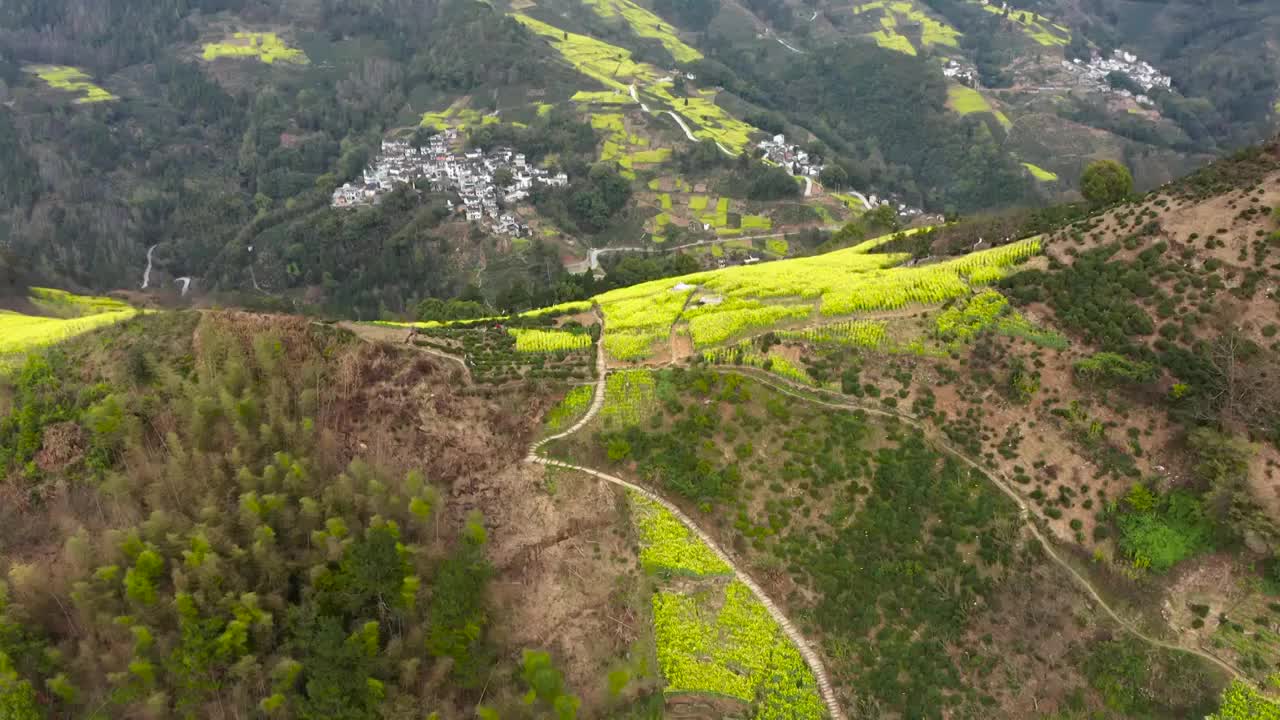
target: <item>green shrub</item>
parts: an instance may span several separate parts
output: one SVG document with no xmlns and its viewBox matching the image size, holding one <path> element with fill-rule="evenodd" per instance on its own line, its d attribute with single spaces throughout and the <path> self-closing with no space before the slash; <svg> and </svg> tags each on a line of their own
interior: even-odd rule
<svg viewBox="0 0 1280 720">
<path fill-rule="evenodd" d="M 1213 523 L 1206 517 L 1199 500 L 1190 494 L 1182 491 L 1175 491 L 1142 509 L 1143 503 L 1131 505 L 1132 509 L 1117 520 L 1121 530 L 1120 547 L 1132 560 L 1136 567 L 1149 568 L 1155 572 L 1165 572 L 1179 562 L 1200 553 L 1213 550 Z"/>
<path fill-rule="evenodd" d="M 1108 205 L 1123 201 L 1133 193 L 1133 179 L 1129 170 L 1123 165 L 1113 160 L 1099 160 L 1091 163 L 1085 168 L 1080 181 L 1082 193 L 1086 200 L 1096 205 Z"/>
<path fill-rule="evenodd" d="M 1150 382 L 1158 376 L 1158 370 L 1150 363 L 1134 360 L 1113 352 L 1099 352 L 1087 358 L 1077 361 L 1073 366 L 1076 375 L 1089 381 L 1113 385 L 1117 384 L 1142 383 Z"/>
</svg>

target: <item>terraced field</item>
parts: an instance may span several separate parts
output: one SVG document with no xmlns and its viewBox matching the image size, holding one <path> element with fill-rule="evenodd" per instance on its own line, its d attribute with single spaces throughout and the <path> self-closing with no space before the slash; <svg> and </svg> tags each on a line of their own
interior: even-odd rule
<svg viewBox="0 0 1280 720">
<path fill-rule="evenodd" d="M 770 329 L 780 330 L 802 322 L 835 319 L 868 312 L 893 311 L 912 305 L 933 305 L 969 296 L 1004 276 L 1019 263 L 1040 252 L 1040 239 L 1035 237 L 933 264 L 901 267 L 911 256 L 906 253 L 875 253 L 877 247 L 921 229 L 871 239 L 846 249 L 818 256 L 783 260 L 762 265 L 737 266 L 649 282 L 596 295 L 590 302 L 600 308 L 607 323 L 601 343 L 611 358 L 623 361 L 640 361 L 652 358 L 659 347 L 666 347 L 674 330 L 687 335 L 697 350 L 709 350 Z M 883 333 L 855 324 L 848 329 L 865 344 L 876 344 L 883 339 Z M 527 346 L 560 349 L 564 339 L 538 334 Z M 417 328 L 449 335 L 448 324 L 416 323 Z M 588 304 L 583 302 L 542 314 L 581 312 Z M 806 382 L 798 373 L 793 379 Z M 411 324 L 383 323 L 405 327 Z"/>
<path fill-rule="evenodd" d="M 854 16 L 876 11 L 881 13 L 879 19 L 881 28 L 869 34 L 881 47 L 913 56 L 917 55 L 917 50 L 908 37 L 899 32 L 900 23 L 919 28 L 920 42 L 923 46 L 940 46 L 948 48 L 958 48 L 958 40 L 963 34 L 947 23 L 937 20 L 920 10 L 911 3 L 900 0 L 877 0 L 853 7 Z"/>
<path fill-rule="evenodd" d="M 633 61 L 630 53 L 624 49 L 589 36 L 565 31 L 521 13 L 510 13 L 512 17 L 535 33 L 542 36 L 578 71 L 608 87 L 623 93 L 629 93 L 629 88 L 632 83 L 648 85 L 656 83 L 661 75 L 653 66 Z"/>
<path fill-rule="evenodd" d="M 587 0 L 586 4 L 599 15 L 606 18 L 619 17 L 625 20 L 635 34 L 640 37 L 654 39 L 660 42 L 678 63 L 689 63 L 702 59 L 702 53 L 680 40 L 673 27 L 651 12 L 628 0 Z"/>
<path fill-rule="evenodd" d="M 1007 130 L 1012 124 L 1004 113 L 994 108 L 984 96 L 978 91 L 963 85 L 953 83 L 948 86 L 948 96 L 947 105 L 954 111 L 962 115 L 989 113 Z"/>
<path fill-rule="evenodd" d="M 650 140 L 644 136 L 628 132 L 623 114 L 612 113 L 591 113 L 591 125 L 604 136 L 600 160 L 616 162 L 623 169 L 621 174 L 625 177 L 635 180 L 635 168 L 657 165 L 670 159 L 672 152 L 671 148 L 656 148 L 650 146 Z"/>
<path fill-rule="evenodd" d="M 453 129 L 463 130 L 469 127 L 486 124 L 496 124 L 501 121 L 497 116 L 487 115 L 469 107 L 470 98 L 464 97 L 454 102 L 450 107 L 442 111 L 424 113 L 420 123 L 422 127 L 434 128 L 438 130 Z"/>
<path fill-rule="evenodd" d="M 1021 163 L 1032 175 L 1035 179 L 1041 182 L 1056 182 L 1059 178 L 1057 174 L 1043 168 L 1032 163 L 1026 162 Z"/>
<path fill-rule="evenodd" d="M 768 330 L 785 330 L 799 323 L 834 320 L 871 312 L 895 311 L 911 305 L 935 305 L 972 295 L 1005 276 L 1015 266 L 1040 252 L 1040 238 L 1035 237 L 936 263 L 904 267 L 911 254 L 874 252 L 882 245 L 926 228 L 873 238 L 846 249 L 817 256 L 782 260 L 761 265 L 744 265 L 657 280 L 596 295 L 589 303 L 601 309 L 606 321 L 602 343 L 610 358 L 623 361 L 642 361 L 653 357 L 659 347 L 666 347 L 674 331 L 687 335 L 694 348 L 704 352 Z M 580 350 L 583 340 L 539 332 L 526 336 L 526 349 L 562 350 L 571 342 Z M 449 323 L 385 324 L 405 327 L 413 325 L 432 334 L 450 335 Z M 584 311 L 589 305 L 586 301 L 539 312 L 543 314 L 563 314 Z M 853 331 L 870 343 L 876 332 L 859 328 Z M 777 255 L 785 251 L 780 241 L 763 247 Z M 720 199 L 714 213 L 728 212 L 728 199 Z"/>
<path fill-rule="evenodd" d="M 204 60 L 210 61 L 222 58 L 255 58 L 265 64 L 274 64 L 278 62 L 294 64 L 307 64 L 309 60 L 304 52 L 285 43 L 275 32 L 236 32 L 232 37 L 223 42 L 212 42 L 204 44 L 202 56 Z"/>
<path fill-rule="evenodd" d="M 760 332 L 787 322 L 897 309 L 912 304 L 935 304 L 962 297 L 1004 276 L 1011 266 L 1039 252 L 1038 237 L 978 252 L 952 260 L 923 266 L 899 267 L 910 255 L 871 252 L 894 236 L 869 240 L 854 247 L 816 257 L 787 260 L 761 265 L 735 267 L 661 280 L 605 293 L 594 298 L 606 317 L 605 347 L 615 359 L 638 360 L 651 357 L 655 345 L 669 337 L 672 328 L 687 326 L 695 348 L 709 348 L 753 332 Z"/>
<path fill-rule="evenodd" d="M 50 65 L 31 65 L 24 68 L 26 72 L 34 75 L 55 89 L 81 94 L 74 102 L 78 104 L 90 104 L 111 101 L 118 99 L 115 95 L 92 82 L 92 78 L 81 70 L 74 67 Z"/>
<path fill-rule="evenodd" d="M 669 112 L 676 113 L 695 138 L 716 141 L 727 153 L 738 154 L 750 145 L 751 136 L 761 134 L 760 130 L 732 115 L 715 103 L 716 91 L 706 90 L 684 98 L 672 94 L 673 82 L 668 73 L 646 63 L 636 61 L 629 50 L 593 37 L 567 31 L 516 11 L 511 16 L 548 41 L 566 61 L 581 73 L 605 86 L 606 91 L 586 90 L 574 95 L 578 102 L 608 105 L 628 105 L 622 95 L 631 96 L 634 89 L 642 104 L 654 113 Z M 593 8 L 600 12 L 629 17 L 628 22 L 639 22 L 646 12 L 622 0 L 600 0 Z M 682 43 L 667 31 L 659 20 L 656 25 L 646 25 L 649 31 L 663 35 L 657 39 L 671 45 L 675 57 L 692 58 L 693 48 L 681 49 Z M 633 162 L 652 162 L 656 156 L 633 158 Z"/>
<path fill-rule="evenodd" d="M 1065 27 L 1052 22 L 1034 12 L 1015 9 L 1011 9 L 1007 19 L 1018 25 L 1028 38 L 1045 47 L 1064 47 L 1071 43 L 1071 31 Z M 970 0 L 975 4 L 980 6 L 983 10 L 996 15 L 1003 15 L 1004 11 L 997 4 Z"/>
</svg>

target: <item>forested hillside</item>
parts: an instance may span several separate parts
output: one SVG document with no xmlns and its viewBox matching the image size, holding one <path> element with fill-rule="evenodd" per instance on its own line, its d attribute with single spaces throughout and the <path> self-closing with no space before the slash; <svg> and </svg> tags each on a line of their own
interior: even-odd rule
<svg viewBox="0 0 1280 720">
<path fill-rule="evenodd" d="M 520 416 L 461 386 L 449 362 L 406 356 L 298 318 L 183 313 L 147 316 L 33 357 L 5 382 L 0 429 L 0 466 L 5 467 L 0 516 L 0 711 L 7 718 L 110 716 L 187 717 L 279 716 L 304 718 L 473 717 L 477 704 L 571 717 L 581 703 L 595 714 L 648 703 L 654 670 L 628 651 L 626 634 L 608 637 L 607 614 L 635 617 L 639 574 L 617 564 L 630 556 L 622 498 L 568 476 L 557 481 L 570 502 L 519 502 L 511 493 L 538 477 L 517 468 L 546 399 L 533 386 L 509 387 L 504 396 L 529 410 Z M 592 528 L 619 533 L 606 555 L 574 562 L 575 571 L 595 577 L 597 588 L 569 586 L 557 573 L 559 553 L 588 546 L 573 541 L 548 553 L 546 547 L 581 530 L 588 517 Z M 551 639 L 543 625 L 561 614 L 574 622 Z M 578 644 L 573 657 L 545 655 L 553 642 Z M 525 591 L 557 595 L 556 607 L 527 602 Z M 526 566 L 534 556 L 544 559 L 542 571 Z"/>
<path fill-rule="evenodd" d="M 1262 141 L 1274 123 L 1280 101 L 1277 35 L 1280 30 L 1280 4 L 1273 1 L 1204 3 L 1180 1 L 1161 3 L 1134 2 L 1129 0 L 1070 0 L 1052 3 L 1066 20 L 1079 23 L 1086 36 L 1103 46 L 1129 46 L 1156 59 L 1174 78 L 1175 86 L 1184 98 L 1166 97 L 1160 105 L 1195 141 L 1210 140 L 1223 148 Z"/>
<path fill-rule="evenodd" d="M 404 121 L 413 104 L 441 93 L 464 93 L 555 76 L 542 60 L 545 54 L 526 34 L 482 5 L 470 3 L 304 3 L 284 7 L 277 3 L 110 3 L 53 2 L 6 5 L 0 38 L 0 91 L 9 103 L 0 120 L 6 175 L 4 245 L 29 262 L 32 274 L 101 289 L 139 284 L 148 246 L 159 245 L 157 258 L 170 276 L 192 276 L 208 287 L 253 288 L 245 253 L 272 243 L 257 236 L 279 224 L 316 215 L 336 183 L 358 174 L 376 151 L 386 129 Z M 424 233 L 407 242 L 420 259 L 400 276 L 353 279 L 343 276 L 361 269 L 329 260 L 314 272 L 347 293 L 332 300 L 346 308 L 379 306 L 381 290 L 396 308 L 405 302 L 394 283 L 413 283 L 421 294 L 457 294 L 466 281 L 424 257 L 449 240 Z M 285 23 L 291 39 L 316 55 L 307 65 L 201 60 L 199 43 L 229 22 L 256 26 Z M 78 67 L 114 92 L 114 100 L 76 106 L 22 70 L 39 62 Z M 396 260 L 386 237 L 361 233 L 345 256 L 375 263 Z M 312 238 L 297 254 L 310 255 L 337 238 Z M 392 232 L 403 229 L 407 215 L 388 209 Z M 285 281 L 270 274 L 259 282 L 278 292 Z M 430 216 L 429 201 L 411 215 Z M 362 222 L 377 227 L 383 220 L 370 217 Z M 277 247 L 285 262 L 296 259 Z"/>
<path fill-rule="evenodd" d="M 0 242 L 37 281 L 97 290 L 143 285 L 148 266 L 157 273 L 145 290 L 219 295 L 266 307 L 311 309 L 363 318 L 405 313 L 423 299 L 461 297 L 507 309 L 588 296 L 555 266 L 589 264 L 591 248 L 664 246 L 829 231 L 884 201 L 904 211 L 954 215 L 1071 198 L 1083 166 L 1098 157 L 1124 160 L 1144 188 L 1164 183 L 1212 156 L 1265 136 L 1274 127 L 1276 90 L 1269 4 L 1217 4 L 1207 17 L 1189 5 L 1098 2 L 1016 3 L 1009 13 L 963 0 L 789 4 L 781 1 L 660 3 L 555 1 L 525 3 L 220 0 L 8 2 L 0 11 Z M 458 149 L 516 147 L 540 167 L 565 172 L 572 184 L 507 208 L 527 230 L 513 238 L 461 218 L 453 190 L 417 182 L 413 191 L 356 211 L 330 207 L 334 188 L 363 177 L 388 137 L 418 143 L 445 129 L 459 132 Z M 1077 86 L 1062 62 L 1106 56 L 1114 49 L 1136 52 L 1174 79 L 1171 90 L 1145 90 L 1121 73 Z M 780 179 L 800 166 L 763 158 L 759 143 L 780 132 L 816 169 L 793 186 Z M 706 199 L 742 203 L 715 214 L 703 212 Z M 754 243 L 728 249 L 728 262 L 745 260 Z M 534 288 L 565 288 L 533 300 Z M 1150 93 L 1149 104 L 1138 103 L 1130 90 Z M 700 258 L 713 266 L 726 254 Z"/>
</svg>

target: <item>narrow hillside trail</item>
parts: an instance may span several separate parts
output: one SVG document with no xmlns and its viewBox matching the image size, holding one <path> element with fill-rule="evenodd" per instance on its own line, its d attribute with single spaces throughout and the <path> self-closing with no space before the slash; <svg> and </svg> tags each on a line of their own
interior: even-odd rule
<svg viewBox="0 0 1280 720">
<path fill-rule="evenodd" d="M 599 255 L 623 252 L 640 252 L 665 253 L 694 248 L 723 244 L 747 242 L 757 240 L 781 238 L 807 228 L 799 228 L 790 232 L 778 232 L 766 234 L 720 238 L 708 240 L 703 240 L 672 246 L 656 245 L 649 247 L 623 246 L 590 249 L 588 262 L 593 270 L 599 267 Z M 834 230 L 836 226 L 818 226 L 823 230 Z"/>
<path fill-rule="evenodd" d="M 914 415 L 868 406 L 844 399 L 833 401 L 813 397 L 814 394 L 831 395 L 829 391 L 811 387 L 754 368 L 716 366 L 721 372 L 730 372 L 750 377 L 776 391 L 793 398 L 828 408 L 859 411 L 869 414 L 896 419 L 920 431 L 930 443 L 980 472 L 1015 503 L 1026 526 L 1051 560 L 1064 569 L 1107 615 L 1129 634 L 1153 646 L 1172 651 L 1193 654 L 1214 664 L 1236 679 L 1252 685 L 1248 676 L 1226 661 L 1202 649 L 1168 642 L 1147 635 L 1123 617 L 1106 602 L 1090 581 L 1063 558 L 1041 531 L 1029 506 L 1015 490 L 1009 480 L 999 473 L 983 466 L 952 445 L 940 432 L 925 425 Z"/>
<path fill-rule="evenodd" d="M 363 340 L 376 343 L 380 342 L 398 345 L 409 344 L 414 350 L 456 363 L 462 370 L 466 385 L 474 385 L 470 369 L 462 358 L 436 349 L 425 347 L 409 342 L 413 335 L 411 330 L 403 328 L 397 328 L 346 321 L 338 322 L 339 327 L 352 333 Z"/>
<path fill-rule="evenodd" d="M 532 443 L 525 462 L 581 472 L 636 493 L 661 505 L 670 512 L 718 557 L 731 568 L 737 580 L 743 583 L 761 603 L 801 654 L 814 676 L 820 693 L 833 720 L 848 720 L 837 699 L 824 664 L 819 656 L 782 611 L 740 565 L 720 548 L 718 544 L 676 505 L 653 491 L 604 472 L 540 456 L 539 451 L 550 442 L 573 435 L 590 423 L 604 407 L 607 378 L 607 367 L 603 341 L 597 343 L 597 363 L 598 373 L 593 400 L 584 416 L 570 428 Z"/>
</svg>

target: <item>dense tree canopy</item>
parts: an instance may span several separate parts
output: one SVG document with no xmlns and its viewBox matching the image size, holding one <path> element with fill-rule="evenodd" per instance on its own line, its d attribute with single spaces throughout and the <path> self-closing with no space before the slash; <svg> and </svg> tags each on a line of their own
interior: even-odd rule
<svg viewBox="0 0 1280 720">
<path fill-rule="evenodd" d="M 337 336 L 309 336 L 296 325 L 242 336 L 227 323 L 185 316 L 146 318 L 140 332 L 122 331 L 124 343 L 151 372 L 124 374 L 111 395 L 79 385 L 63 355 L 33 356 L 17 379 L 16 426 L 8 417 L 0 430 L 7 448 L 30 432 L 37 444 L 53 422 L 84 423 L 92 449 L 85 468 L 98 467 L 121 514 L 110 522 L 89 521 L 67 537 L 63 575 L 49 577 L 6 556 L 8 587 L 0 583 L 0 714 L 7 718 L 94 714 L 205 717 L 214 706 L 304 718 L 379 718 L 398 705 L 422 707 L 420 678 L 431 663 L 451 677 L 454 690 L 436 691 L 434 702 L 483 682 L 494 660 L 488 646 L 484 589 L 490 575 L 482 517 L 472 515 L 455 541 L 441 544 L 439 493 L 419 471 L 396 476 L 358 458 L 348 463 L 332 452 L 333 414 L 324 414 L 337 367 L 327 360 L 355 350 Z M 162 458 L 144 462 L 147 426 L 164 407 L 175 407 Z M 24 465 L 26 456 L 0 458 L 5 473 L 31 488 L 39 488 L 47 471 Z M 194 368 L 189 379 L 172 370 L 184 343 Z M 32 680 L 44 691 L 38 713 L 31 704 Z M 199 347 L 189 340 L 196 321 L 201 322 Z M 13 525 L 4 528 L 8 542 L 21 539 Z"/>
<path fill-rule="evenodd" d="M 1114 160 L 1099 160 L 1088 164 L 1081 177 L 1081 191 L 1086 199 L 1097 205 L 1106 205 L 1121 201 L 1130 196 L 1133 191 L 1133 179 L 1128 169 Z"/>
</svg>

